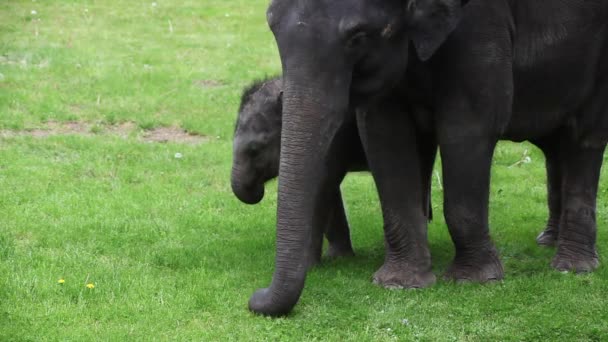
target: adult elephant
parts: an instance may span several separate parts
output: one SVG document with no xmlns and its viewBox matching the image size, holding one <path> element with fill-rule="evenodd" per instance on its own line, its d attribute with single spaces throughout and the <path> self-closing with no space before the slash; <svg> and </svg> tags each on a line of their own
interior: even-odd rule
<svg viewBox="0 0 608 342">
<path fill-rule="evenodd" d="M 311 0 L 307 1 L 273 1 L 267 11 L 268 21 L 279 47 L 284 77 L 284 99 L 279 186 L 276 269 L 270 287 L 255 292 L 248 305 L 252 311 L 275 316 L 289 312 L 298 300 L 303 287 L 312 242 L 318 234 L 319 205 L 329 183 L 335 182 L 330 157 L 336 131 L 344 122 L 349 104 L 358 106 L 358 123 L 383 207 L 387 253 L 384 264 L 374 277 L 382 284 L 418 287 L 431 275 L 422 197 L 419 151 L 424 131 L 434 132 L 440 146 L 444 178 L 444 214 L 457 252 L 445 276 L 457 280 L 487 281 L 504 277 L 502 267 L 488 230 L 488 207 L 491 158 L 498 139 L 529 140 L 548 145 L 555 153 L 547 161 L 555 166 L 552 177 L 559 180 L 560 218 L 557 253 L 551 265 L 560 270 L 590 271 L 597 266 L 595 211 L 596 191 L 603 153 L 608 137 L 608 64 L 599 62 L 608 59 L 608 1 L 557 0 L 538 2 L 523 0 L 458 0 L 395 0 L 353 1 Z M 414 118 L 402 114 L 394 100 L 395 84 L 406 85 Z M 397 130 L 392 123 L 404 120 L 411 128 Z M 407 51 L 411 41 L 416 53 Z"/>
</svg>

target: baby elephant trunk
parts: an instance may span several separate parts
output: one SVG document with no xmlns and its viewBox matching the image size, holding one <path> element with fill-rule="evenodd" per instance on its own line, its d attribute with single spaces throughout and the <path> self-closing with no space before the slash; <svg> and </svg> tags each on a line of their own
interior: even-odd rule
<svg viewBox="0 0 608 342">
<path fill-rule="evenodd" d="M 232 191 L 239 200 L 247 204 L 257 204 L 264 198 L 264 186 L 263 182 L 257 182 L 251 172 L 238 163 L 235 162 L 232 169 L 231 176 L 231 183 Z"/>
</svg>

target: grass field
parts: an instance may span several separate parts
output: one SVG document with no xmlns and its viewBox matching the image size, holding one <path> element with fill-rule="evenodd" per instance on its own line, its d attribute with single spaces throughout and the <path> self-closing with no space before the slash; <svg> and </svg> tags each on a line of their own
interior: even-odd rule
<svg viewBox="0 0 608 342">
<path fill-rule="evenodd" d="M 371 340 L 485 341 L 492 340 L 608 340 L 608 267 L 605 262 L 594 274 L 579 276 L 554 272 L 549 266 L 554 250 L 538 248 L 533 240 L 547 219 L 543 154 L 528 144 L 501 143 L 494 158 L 491 198 L 491 230 L 505 266 L 506 280 L 492 285 L 458 285 L 441 281 L 428 290 L 390 291 L 372 285 L 369 278 L 384 260 L 380 213 L 374 187 L 368 174 L 350 175 L 343 184 L 357 257 L 344 260 L 326 260 L 309 274 L 304 293 L 292 316 L 275 320 L 252 315 L 245 307 L 253 290 L 268 285 L 273 271 L 276 204 L 276 182 L 268 186 L 266 199 L 258 206 L 241 205 L 231 193 L 229 183 L 232 131 L 241 88 L 253 79 L 279 72 L 280 65 L 273 39 L 265 23 L 266 0 L 142 1 L 95 0 L 73 1 L 0 1 L 0 341 L 263 340 Z M 433 186 L 435 218 L 429 228 L 435 273 L 442 274 L 454 253 L 442 215 L 442 193 L 437 181 Z M 605 172 L 601 180 L 598 213 L 598 247 L 601 257 L 608 252 L 608 197 Z M 149 142 L 145 137 L 159 127 L 181 128 L 197 136 L 195 143 L 181 141 Z M 531 162 L 514 166 L 528 149 Z"/>
</svg>

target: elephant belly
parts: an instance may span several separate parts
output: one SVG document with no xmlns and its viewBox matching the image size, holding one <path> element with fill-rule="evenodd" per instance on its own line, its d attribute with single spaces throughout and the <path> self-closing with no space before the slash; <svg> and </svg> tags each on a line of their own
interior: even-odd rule
<svg viewBox="0 0 608 342">
<path fill-rule="evenodd" d="M 571 79 L 565 80 L 558 77 L 540 78 L 524 81 L 516 81 L 513 102 L 511 117 L 502 138 L 517 141 L 533 139 L 545 136 L 565 125 L 571 118 L 577 116 L 584 104 L 591 95 L 593 82 L 591 80 L 579 79 L 575 81 Z"/>
<path fill-rule="evenodd" d="M 600 73 L 606 73 L 602 60 L 607 40 L 605 23 L 572 19 L 572 23 L 556 22 L 556 24 L 535 22 L 529 18 L 532 22 L 518 26 L 518 33 L 514 36 L 513 64 L 514 86 L 512 114 L 504 134 L 504 138 L 518 141 L 542 137 L 563 126 L 575 118 L 587 115 L 583 110 L 589 101 L 593 101 Z"/>
</svg>

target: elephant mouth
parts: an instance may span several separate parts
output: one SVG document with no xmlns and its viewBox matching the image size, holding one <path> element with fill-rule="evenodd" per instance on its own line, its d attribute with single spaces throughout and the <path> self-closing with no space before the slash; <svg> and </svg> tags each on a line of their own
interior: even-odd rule
<svg viewBox="0 0 608 342">
<path fill-rule="evenodd" d="M 265 191 L 264 184 L 262 183 L 257 183 L 249 186 L 237 185 L 233 184 L 232 188 L 235 195 L 241 202 L 252 205 L 259 203 L 263 199 Z"/>
</svg>

